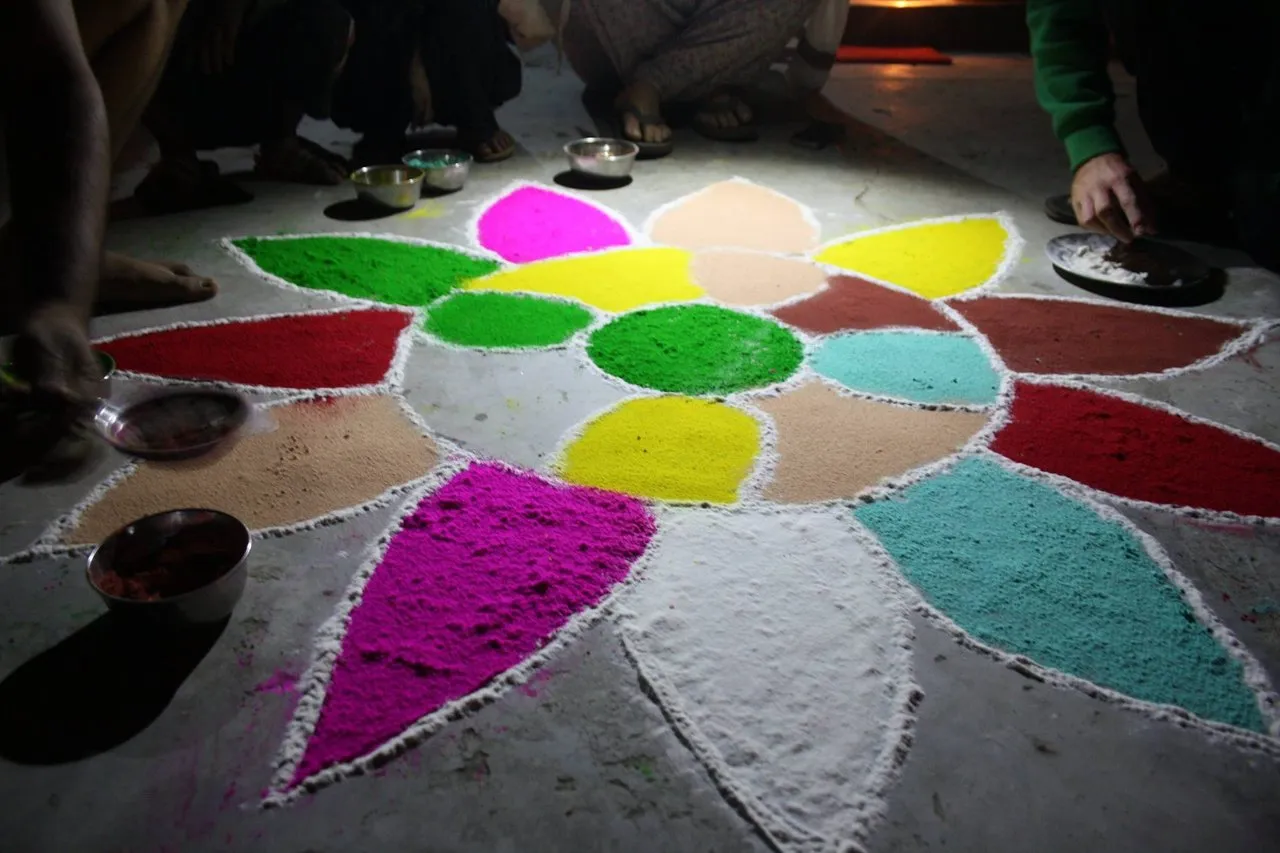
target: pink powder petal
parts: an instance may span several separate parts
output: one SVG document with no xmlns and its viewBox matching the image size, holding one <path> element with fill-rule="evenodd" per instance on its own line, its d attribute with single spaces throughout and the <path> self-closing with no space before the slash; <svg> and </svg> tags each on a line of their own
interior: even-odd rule
<svg viewBox="0 0 1280 853">
<path fill-rule="evenodd" d="M 478 222 L 479 243 L 511 263 L 526 263 L 571 254 L 630 245 L 632 241 L 625 227 L 602 210 L 573 197 L 539 187 L 524 186 L 500 198 L 485 210 Z"/>
<path fill-rule="evenodd" d="M 327 767 L 365 755 L 444 704 L 467 696 L 542 648 L 575 615 L 599 603 L 627 575 L 655 532 L 655 522 L 639 500 L 589 488 L 560 486 L 498 465 L 475 463 L 427 498 L 403 521 L 353 611 L 317 724 L 291 784 L 295 785 Z"/>
</svg>

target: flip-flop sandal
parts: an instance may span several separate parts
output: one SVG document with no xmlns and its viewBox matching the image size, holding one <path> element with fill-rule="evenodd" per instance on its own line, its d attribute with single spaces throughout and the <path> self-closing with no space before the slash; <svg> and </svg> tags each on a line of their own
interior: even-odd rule
<svg viewBox="0 0 1280 853">
<path fill-rule="evenodd" d="M 704 110 L 732 111 L 738 99 L 728 95 L 718 95 L 710 98 L 699 107 L 692 120 L 693 129 L 702 136 L 715 141 L 728 142 L 754 142 L 759 140 L 759 130 L 752 124 L 740 124 L 729 127 L 722 127 L 711 123 L 701 115 Z"/>
<path fill-rule="evenodd" d="M 625 130 L 625 119 L 629 116 L 635 119 L 640 128 L 642 134 L 647 127 L 657 124 L 667 124 L 660 114 L 645 113 L 633 107 L 626 107 L 615 112 L 615 134 L 617 138 L 624 139 L 633 143 L 638 147 L 637 159 L 644 160 L 658 159 L 670 155 L 674 149 L 673 141 L 669 139 L 664 142 L 653 142 L 638 140 L 627 136 Z"/>
<path fill-rule="evenodd" d="M 352 171 L 352 166 L 349 160 L 336 152 L 329 150 L 309 139 L 299 136 L 299 141 L 302 146 L 313 154 L 327 161 L 341 169 L 346 175 Z"/>
<path fill-rule="evenodd" d="M 493 142 L 493 136 L 479 141 L 469 141 L 462 143 L 465 150 L 471 154 L 476 163 L 489 164 L 505 161 L 510 158 L 516 153 L 517 145 L 514 138 L 510 138 L 510 144 L 501 148 L 496 149 L 490 148 L 488 155 L 480 153 L 482 146 Z"/>
<path fill-rule="evenodd" d="M 296 156 L 275 158 L 272 166 L 264 166 L 264 159 L 261 153 L 256 156 L 254 174 L 260 179 L 305 185 L 324 186 L 335 185 L 335 181 L 321 180 L 321 175 L 327 175 L 329 170 L 337 166 L 343 179 L 350 173 L 323 150 L 318 151 L 300 139 L 301 143 L 296 152 Z"/>
<path fill-rule="evenodd" d="M 790 141 L 795 146 L 811 150 L 822 150 L 833 144 L 840 142 L 845 137 L 845 128 L 841 125 L 815 120 L 805 128 L 796 132 L 791 136 Z"/>
<path fill-rule="evenodd" d="M 209 161 L 200 161 L 200 179 L 193 185 L 175 181 L 169 173 L 153 169 L 134 190 L 134 197 L 143 209 L 151 213 L 166 214 L 246 203 L 253 200 L 253 194 L 220 175 L 217 165 Z"/>
</svg>

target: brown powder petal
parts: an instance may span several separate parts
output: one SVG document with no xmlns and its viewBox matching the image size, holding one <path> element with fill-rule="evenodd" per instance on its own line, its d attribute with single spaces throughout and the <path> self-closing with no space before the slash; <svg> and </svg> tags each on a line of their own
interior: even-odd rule
<svg viewBox="0 0 1280 853">
<path fill-rule="evenodd" d="M 893 327 L 905 327 L 944 331 L 959 331 L 958 327 L 948 318 L 933 308 L 927 300 L 851 276 L 837 274 L 827 281 L 827 289 L 808 299 L 782 307 L 772 312 L 775 317 L 797 328 L 816 334 L 825 334 L 849 330 L 860 330 Z"/>
<path fill-rule="evenodd" d="M 392 487 L 427 474 L 439 457 L 434 444 L 413 425 L 393 398 L 381 395 L 344 397 L 278 406 L 269 410 L 277 425 L 273 431 L 246 436 L 222 456 L 167 464 L 142 462 L 134 473 L 84 512 L 75 528 L 64 536 L 68 544 L 94 544 L 135 519 L 170 509 L 192 507 L 216 509 L 233 514 L 253 530 L 291 524 L 366 502 Z"/>
<path fill-rule="evenodd" d="M 664 245 L 690 249 L 719 248 L 742 248 L 785 253 L 802 253 L 816 247 L 819 237 L 818 227 L 805 216 L 803 209 L 791 199 L 767 189 L 742 181 L 728 181 L 715 184 L 683 200 L 662 214 L 652 224 L 649 232 L 655 241 Z"/>
<path fill-rule="evenodd" d="M 816 380 L 774 398 L 758 401 L 758 407 L 772 417 L 776 426 L 778 459 L 773 478 L 763 492 L 767 499 L 783 503 L 801 503 L 852 497 L 886 478 L 898 475 L 953 454 L 987 423 L 986 413 L 923 410 L 844 396 Z"/>
<path fill-rule="evenodd" d="M 694 255 L 690 270 L 692 280 L 712 297 L 726 304 L 746 306 L 770 305 L 820 290 L 825 283 L 826 273 L 819 267 L 804 260 L 783 258 L 758 252 L 731 250 L 704 250 Z"/>
</svg>

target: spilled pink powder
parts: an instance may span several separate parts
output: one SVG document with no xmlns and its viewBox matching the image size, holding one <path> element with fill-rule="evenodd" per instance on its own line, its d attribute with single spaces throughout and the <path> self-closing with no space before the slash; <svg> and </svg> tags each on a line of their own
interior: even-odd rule
<svg viewBox="0 0 1280 853">
<path fill-rule="evenodd" d="M 624 227 L 600 210 L 572 197 L 537 187 L 524 187 L 504 197 L 488 208 L 478 222 L 480 244 L 510 262 L 525 263 L 564 255 L 629 245 L 631 241 Z"/>
<path fill-rule="evenodd" d="M 654 521 L 639 500 L 599 490 L 558 485 L 496 465 L 474 463 L 425 500 L 404 521 L 370 580 L 350 621 L 318 721 L 293 780 L 294 785 L 330 765 L 364 755 L 446 703 L 466 696 L 536 652 L 574 615 L 598 603 L 642 555 L 655 530 Z"/>
<path fill-rule="evenodd" d="M 276 672 L 254 687 L 255 692 L 265 692 L 281 694 L 293 693 L 298 678 L 296 674 L 281 670 Z"/>
</svg>

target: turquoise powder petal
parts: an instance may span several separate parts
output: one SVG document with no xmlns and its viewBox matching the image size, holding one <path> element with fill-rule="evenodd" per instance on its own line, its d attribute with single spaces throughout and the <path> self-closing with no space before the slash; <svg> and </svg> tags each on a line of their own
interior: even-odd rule
<svg viewBox="0 0 1280 853">
<path fill-rule="evenodd" d="M 1130 530 L 1052 488 L 984 459 L 967 459 L 948 472 L 912 486 L 899 497 L 858 508 L 854 516 L 874 532 L 926 600 L 983 643 L 1029 657 L 1044 665 L 1148 702 L 1180 706 L 1204 718 L 1256 731 L 1266 731 L 1255 697 L 1243 681 L 1241 664 L 1227 653 L 1199 621 L 1176 588 Z"/>
<path fill-rule="evenodd" d="M 844 334 L 828 338 L 812 356 L 812 367 L 816 372 L 852 390 L 922 403 L 989 404 L 996 402 L 1000 378 L 987 356 L 973 339 L 962 335 L 885 331 Z"/>
</svg>

